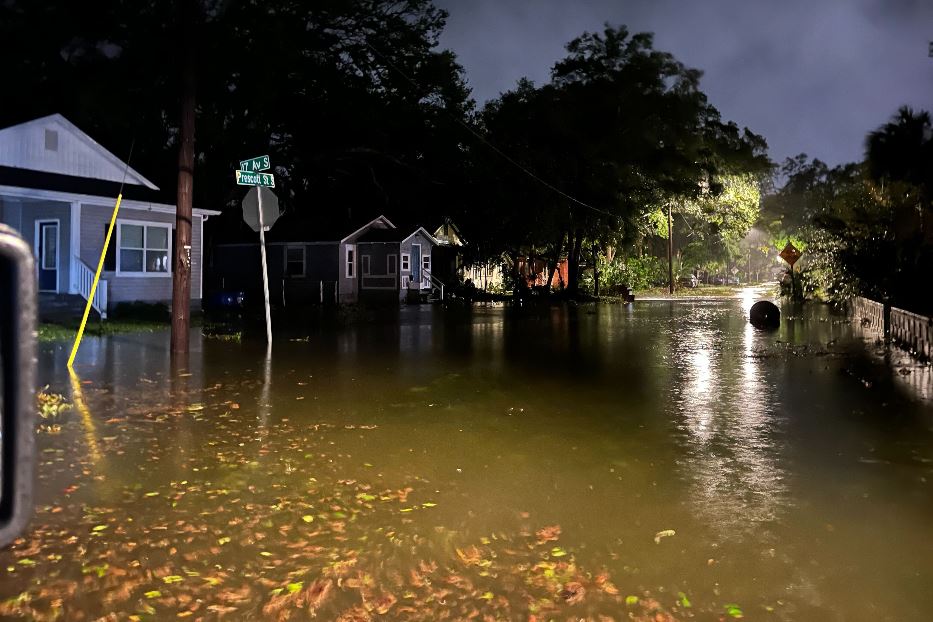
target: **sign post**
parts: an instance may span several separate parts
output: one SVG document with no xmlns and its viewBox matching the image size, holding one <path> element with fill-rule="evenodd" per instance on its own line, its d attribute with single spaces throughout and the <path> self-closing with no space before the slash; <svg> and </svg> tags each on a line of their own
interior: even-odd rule
<svg viewBox="0 0 933 622">
<path fill-rule="evenodd" d="M 274 223 L 279 214 L 277 197 L 268 189 L 275 187 L 273 174 L 260 172 L 266 170 L 270 167 L 269 155 L 239 162 L 241 170 L 235 171 L 236 184 L 253 186 L 243 201 L 244 219 L 249 226 L 259 232 L 263 283 L 267 344 L 271 351 L 272 337 L 271 318 L 265 233 Z"/>
</svg>

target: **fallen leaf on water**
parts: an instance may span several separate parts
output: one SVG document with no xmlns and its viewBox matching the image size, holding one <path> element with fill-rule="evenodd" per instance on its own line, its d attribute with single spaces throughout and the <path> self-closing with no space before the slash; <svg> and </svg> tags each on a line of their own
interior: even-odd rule
<svg viewBox="0 0 933 622">
<path fill-rule="evenodd" d="M 634 595 L 630 595 L 625 598 L 625 603 L 629 606 L 633 606 L 637 605 L 639 601 L 639 597 Z"/>
<path fill-rule="evenodd" d="M 167 584 L 172 584 L 177 583 L 183 581 L 183 577 L 176 575 L 169 575 L 162 578 L 163 582 Z"/>
<path fill-rule="evenodd" d="M 302 520 L 307 523 L 310 523 L 314 521 L 314 517 L 311 515 L 304 515 L 303 517 L 302 515 Z"/>
<path fill-rule="evenodd" d="M 536 533 L 538 544 L 543 544 L 550 541 L 557 541 L 561 533 L 561 529 L 559 525 L 555 525 L 553 526 L 548 526 L 538 530 Z"/>
<path fill-rule="evenodd" d="M 728 615 L 734 618 L 743 618 L 744 616 L 742 611 L 738 604 L 727 604 L 723 606 Z"/>
<path fill-rule="evenodd" d="M 152 599 L 161 597 L 161 592 L 158 590 L 153 590 L 145 592 L 144 596 L 148 599 Z"/>
<path fill-rule="evenodd" d="M 554 557 L 562 557 L 567 555 L 566 551 L 560 547 L 553 547 L 551 551 L 551 555 Z"/>
<path fill-rule="evenodd" d="M 672 529 L 666 529 L 668 530 L 663 530 L 656 533 L 654 537 L 655 544 L 660 543 L 662 538 L 676 536 L 676 531 Z"/>
</svg>

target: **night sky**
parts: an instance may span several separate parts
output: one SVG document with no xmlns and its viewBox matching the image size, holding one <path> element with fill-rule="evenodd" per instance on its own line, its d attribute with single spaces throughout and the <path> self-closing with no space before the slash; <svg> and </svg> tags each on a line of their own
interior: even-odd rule
<svg viewBox="0 0 933 622">
<path fill-rule="evenodd" d="M 767 137 L 772 159 L 779 160 L 803 152 L 832 164 L 862 159 L 865 134 L 885 122 L 901 104 L 927 110 L 933 109 L 933 58 L 928 57 L 928 42 L 933 39 L 933 0 L 435 0 L 435 4 L 451 13 L 440 46 L 454 50 L 464 68 L 475 99 L 481 104 L 513 86 L 524 75 L 539 84 L 548 81 L 550 67 L 563 55 L 566 42 L 585 31 L 601 30 L 603 23 L 626 24 L 632 32 L 654 31 L 656 48 L 671 52 L 688 66 L 705 71 L 701 86 L 724 117 Z"/>
</svg>

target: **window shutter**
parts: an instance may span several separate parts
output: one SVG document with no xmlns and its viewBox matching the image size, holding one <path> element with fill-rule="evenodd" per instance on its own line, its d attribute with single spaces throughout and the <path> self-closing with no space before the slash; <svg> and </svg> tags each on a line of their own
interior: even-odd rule
<svg viewBox="0 0 933 622">
<path fill-rule="evenodd" d="M 104 271 L 116 271 L 116 251 L 117 241 L 116 228 L 115 226 L 107 251 L 104 262 Z M 107 231 L 109 227 L 109 223 L 104 223 L 104 239 L 106 239 Z"/>
</svg>

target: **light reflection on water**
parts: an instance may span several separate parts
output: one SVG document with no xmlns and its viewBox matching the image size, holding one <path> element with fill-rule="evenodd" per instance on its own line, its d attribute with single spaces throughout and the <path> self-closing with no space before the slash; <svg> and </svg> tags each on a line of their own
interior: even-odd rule
<svg viewBox="0 0 933 622">
<path fill-rule="evenodd" d="M 787 312 L 780 332 L 758 332 L 746 321 L 748 309 L 763 293 L 747 289 L 735 300 L 546 308 L 477 307 L 470 311 L 421 306 L 390 317 L 312 333 L 304 341 L 278 341 L 270 360 L 261 344 L 216 342 L 198 337 L 183 371 L 173 370 L 166 352 L 167 335 L 133 335 L 86 341 L 76 365 L 89 385 L 70 386 L 63 364 L 67 348 L 44 345 L 40 358 L 42 381 L 82 402 L 81 415 L 56 443 L 74 433 L 75 451 L 107 456 L 102 460 L 75 460 L 98 482 L 81 491 L 85 505 L 125 510 L 126 486 L 158 490 L 166 481 L 213 481 L 216 459 L 254 461 L 277 476 L 231 472 L 223 485 L 239 494 L 247 484 L 282 499 L 300 496 L 309 477 L 337 468 L 341 478 L 396 489 L 411 485 L 436 507 L 409 515 L 412 538 L 445 555 L 488 536 L 560 524 L 562 545 L 583 568 L 609 570 L 623 593 L 689 593 L 697 611 L 720 611 L 724 602 L 741 602 L 748 618 L 775 607 L 775 619 L 875 619 L 887 612 L 901 619 L 922 619 L 933 602 L 909 577 L 933 571 L 933 539 L 915 527 L 933 519 L 925 478 L 933 483 L 933 434 L 922 366 L 886 385 L 866 374 L 880 369 L 849 326 L 819 309 Z M 41 504 L 56 505 L 73 474 L 64 460 L 42 483 Z M 868 533 L 911 532 L 912 540 L 867 547 Z M 290 437 L 316 439 L 318 429 L 336 430 L 310 452 Z M 248 559 L 231 556 L 224 563 L 255 572 Z M 405 548 L 385 552 L 386 564 L 406 557 Z M 359 518 L 362 534 L 384 526 Z M 678 535 L 655 543 L 654 534 L 668 528 Z M 850 512 L 846 504 L 881 500 Z M 886 568 L 890 576 L 879 580 L 874 567 Z"/>
</svg>

